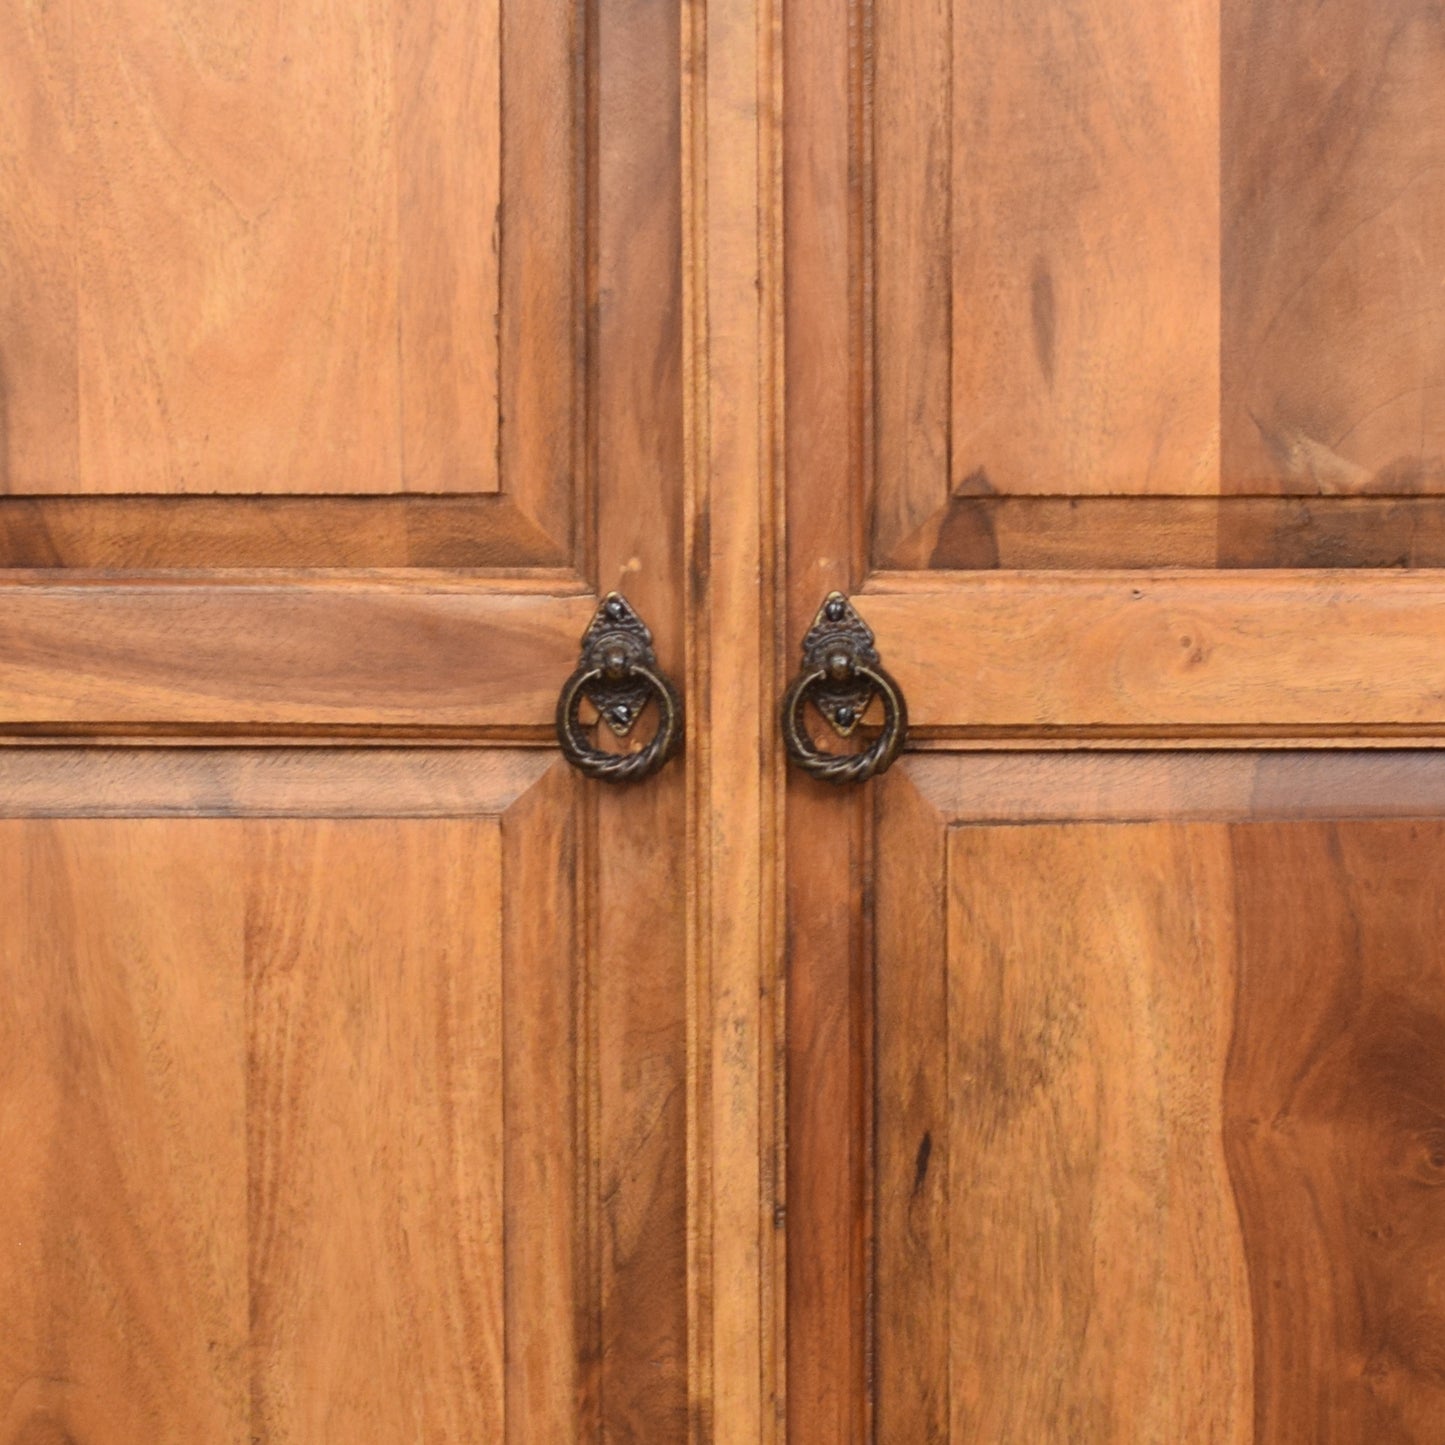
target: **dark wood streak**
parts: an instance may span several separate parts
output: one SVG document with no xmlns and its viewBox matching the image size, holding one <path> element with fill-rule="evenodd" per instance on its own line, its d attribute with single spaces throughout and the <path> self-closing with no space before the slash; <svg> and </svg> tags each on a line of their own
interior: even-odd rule
<svg viewBox="0 0 1445 1445">
<path fill-rule="evenodd" d="M 1440 492 L 1445 483 L 1445 349 L 1440 319 L 1445 293 L 1437 246 L 1445 218 L 1445 85 L 1445 9 L 1419 0 L 1234 0 L 1223 6 L 1221 435 L 1223 490 L 1299 493 Z"/>
<path fill-rule="evenodd" d="M 1445 1439 L 1445 1224 L 1439 1190 L 1445 1186 L 1445 966 L 1435 946 L 1445 930 L 1445 825 L 1433 821 L 1239 825 L 1232 830 L 1239 931 L 1235 1029 L 1225 1077 L 1226 1149 L 1249 1260 L 1255 1336 L 1255 1432 L 1272 1445 L 1317 1445 L 1322 1442 L 1416 1445 Z"/>
</svg>

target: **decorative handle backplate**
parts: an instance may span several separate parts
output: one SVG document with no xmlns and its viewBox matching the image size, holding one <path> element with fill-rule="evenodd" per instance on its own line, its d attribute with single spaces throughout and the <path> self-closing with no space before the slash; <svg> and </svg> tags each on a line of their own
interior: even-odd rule
<svg viewBox="0 0 1445 1445">
<path fill-rule="evenodd" d="M 872 632 L 844 595 L 835 591 L 826 598 L 803 642 L 803 668 L 787 690 L 782 707 L 782 728 L 790 759 L 818 780 L 841 784 L 865 781 L 887 770 L 900 752 L 907 730 L 907 707 L 901 690 L 881 664 Z M 881 700 L 885 718 L 881 732 L 865 751 L 849 754 L 828 754 L 817 749 L 803 724 L 804 705 L 810 701 L 837 734 L 846 737 L 854 731 L 875 696 Z"/>
<path fill-rule="evenodd" d="M 611 784 L 642 780 L 657 771 L 677 750 L 682 737 L 682 704 L 674 687 L 658 668 L 650 631 L 621 594 L 612 591 L 603 600 L 582 638 L 580 664 L 561 689 L 556 714 L 556 728 L 561 749 L 568 762 L 588 776 Z M 627 737 L 650 700 L 655 700 L 660 714 L 655 736 L 638 752 L 608 753 L 591 746 L 579 714 L 584 698 L 596 710 L 600 721 L 619 737 Z"/>
</svg>

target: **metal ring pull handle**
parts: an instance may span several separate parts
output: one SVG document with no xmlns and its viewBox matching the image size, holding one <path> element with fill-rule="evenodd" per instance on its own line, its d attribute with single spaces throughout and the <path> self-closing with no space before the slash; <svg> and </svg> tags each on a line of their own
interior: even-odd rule
<svg viewBox="0 0 1445 1445">
<path fill-rule="evenodd" d="M 674 687 L 658 668 L 649 630 L 623 596 L 613 591 L 604 598 L 582 638 L 580 664 L 563 685 L 556 710 L 556 729 L 561 749 L 568 762 L 585 775 L 611 784 L 638 781 L 658 771 L 677 750 L 682 738 L 682 704 Z M 627 737 L 650 700 L 656 702 L 660 714 L 657 729 L 650 741 L 635 753 L 609 753 L 593 747 L 581 722 L 580 711 L 584 698 L 596 709 L 600 720 L 618 737 Z"/>
<path fill-rule="evenodd" d="M 845 596 L 835 591 L 825 600 L 803 643 L 803 670 L 788 688 L 782 707 L 782 727 L 789 758 L 816 779 L 839 784 L 863 782 L 887 770 L 901 750 L 907 732 L 907 708 L 901 689 L 881 664 L 872 633 Z M 811 701 L 833 730 L 845 738 L 854 731 L 875 696 L 883 703 L 884 723 L 878 736 L 865 751 L 853 754 L 831 754 L 820 751 L 806 732 L 803 717 L 805 703 Z"/>
</svg>

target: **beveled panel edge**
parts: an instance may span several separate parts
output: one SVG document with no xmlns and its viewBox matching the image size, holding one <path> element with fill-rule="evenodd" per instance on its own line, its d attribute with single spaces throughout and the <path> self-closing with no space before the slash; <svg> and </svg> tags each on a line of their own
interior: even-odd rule
<svg viewBox="0 0 1445 1445">
<path fill-rule="evenodd" d="M 938 811 L 940 826 L 953 827 L 1012 823 L 1195 821 L 1227 822 L 1360 819 L 1397 819 L 1445 816 L 1445 754 L 1410 748 L 1371 750 L 1092 752 L 933 753 L 906 758 L 895 771 L 905 780 L 892 786 L 912 787 Z"/>
<path fill-rule="evenodd" d="M 553 751 L 490 748 L 94 747 L 0 747 L 0 818 L 449 818 L 500 815 L 559 763 Z"/>
<path fill-rule="evenodd" d="M 1178 568 L 1222 570 L 1332 570 L 1430 568 L 1445 566 L 1445 497 L 1412 495 L 1072 496 L 1056 495 L 954 496 L 917 529 L 875 560 L 887 571 L 992 571 L 1016 569 L 1063 571 Z"/>
<path fill-rule="evenodd" d="M 271 567 L 334 568 L 569 568 L 571 541 L 549 535 L 507 494 L 405 494 L 379 495 L 0 495 L 0 568 L 193 570 Z"/>
</svg>

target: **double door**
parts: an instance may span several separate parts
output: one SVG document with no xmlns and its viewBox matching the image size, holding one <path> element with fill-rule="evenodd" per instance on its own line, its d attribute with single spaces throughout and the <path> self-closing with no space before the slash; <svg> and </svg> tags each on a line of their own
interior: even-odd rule
<svg viewBox="0 0 1445 1445">
<path fill-rule="evenodd" d="M 0 16 L 0 750 L 0 1440 L 4 1445 L 510 1441 L 1433 1442 L 1442 1434 L 1439 1184 L 1445 1179 L 1445 979 L 1435 945 L 1445 907 L 1445 470 L 1445 17 L 1407 0 L 1108 0 L 1020 7 L 1005 0 L 382 0 L 197 6 L 177 0 L 22 0 Z M 909 711 L 903 755 L 865 782 L 822 782 L 788 757 L 778 711 L 822 601 L 838 592 L 867 624 Z M 612 592 L 641 618 L 681 707 L 682 748 L 648 777 L 616 785 L 575 768 L 554 717 L 584 632 Z M 799 713 L 824 752 L 879 746 L 879 702 L 845 742 L 808 702 Z M 609 757 L 645 747 L 664 699 L 655 688 L 636 729 L 587 735 Z"/>
</svg>

